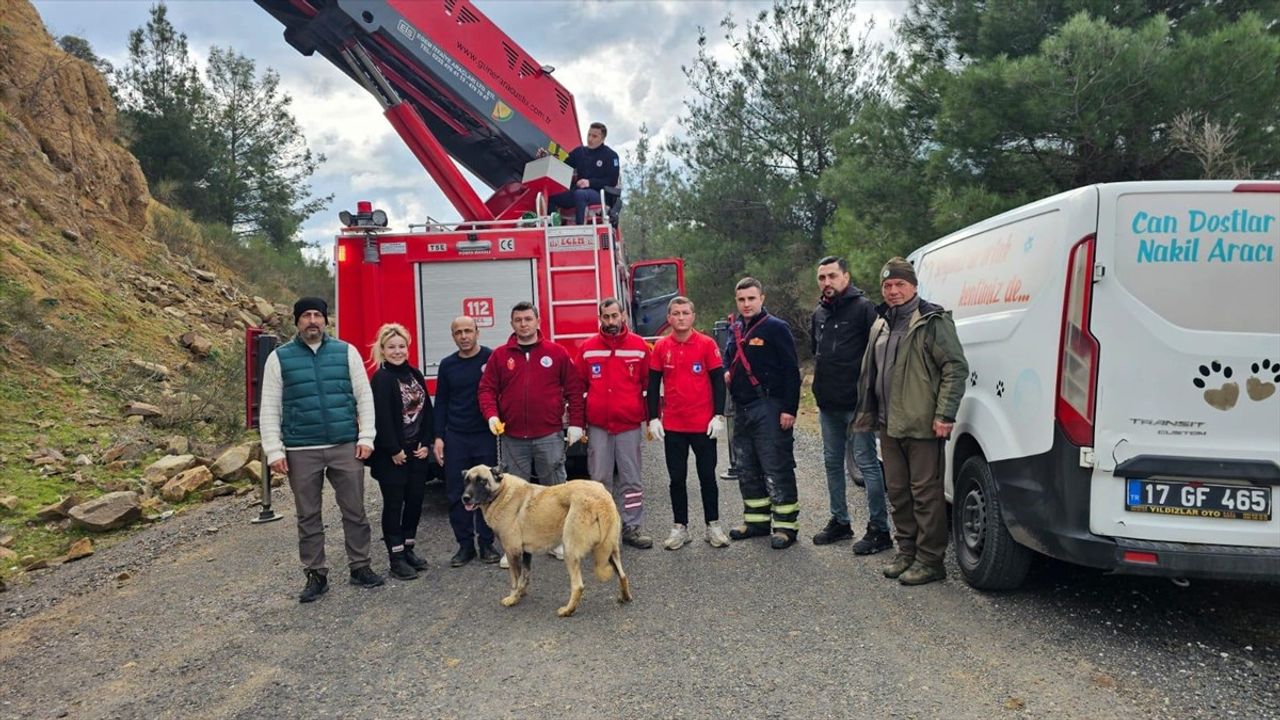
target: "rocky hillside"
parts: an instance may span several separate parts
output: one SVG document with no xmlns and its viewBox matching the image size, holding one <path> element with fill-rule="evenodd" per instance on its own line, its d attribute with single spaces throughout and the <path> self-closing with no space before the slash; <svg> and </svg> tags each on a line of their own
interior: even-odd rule
<svg viewBox="0 0 1280 720">
<path fill-rule="evenodd" d="M 182 214 L 153 201 L 137 161 L 120 145 L 116 110 L 104 79 L 89 65 L 60 51 L 27 0 L 0 2 L 0 416 L 0 582 L 20 582 L 41 567 L 82 554 L 109 536 L 89 534 L 140 520 L 164 518 L 190 500 L 234 492 L 253 477 L 240 450 L 219 466 L 225 448 L 237 445 L 243 392 L 242 347 L 245 325 L 289 326 L 286 306 L 253 294 L 201 240 L 201 231 Z M 160 456 L 180 455 L 168 465 L 146 471 Z M 104 505 L 120 509 L 119 518 L 104 520 Z"/>
</svg>

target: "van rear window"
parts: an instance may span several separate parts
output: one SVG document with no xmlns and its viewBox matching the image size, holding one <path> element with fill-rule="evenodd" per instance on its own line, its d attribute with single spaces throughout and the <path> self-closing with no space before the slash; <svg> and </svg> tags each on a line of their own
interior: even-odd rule
<svg viewBox="0 0 1280 720">
<path fill-rule="evenodd" d="M 1280 193 L 1138 193 L 1123 195 L 1118 199 L 1114 249 L 1116 279 L 1143 304 L 1171 323 L 1191 330 L 1258 333 L 1280 333 Z"/>
</svg>

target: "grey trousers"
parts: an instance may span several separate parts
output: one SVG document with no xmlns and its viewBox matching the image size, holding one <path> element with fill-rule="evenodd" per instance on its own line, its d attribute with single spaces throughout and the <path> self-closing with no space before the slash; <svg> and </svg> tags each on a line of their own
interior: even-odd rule
<svg viewBox="0 0 1280 720">
<path fill-rule="evenodd" d="M 591 478 L 603 483 L 610 491 L 620 512 L 624 528 L 639 528 L 643 521 L 643 496 L 641 474 L 641 431 L 639 427 L 614 435 L 599 426 L 588 426 L 588 468 Z M 614 481 L 616 467 L 617 482 Z"/>
<path fill-rule="evenodd" d="M 370 566 L 371 529 L 364 508 L 364 464 L 355 457 L 356 443 L 346 443 L 323 449 L 303 450 L 286 450 L 286 457 L 289 468 L 288 478 L 295 500 L 299 541 L 299 555 L 304 568 L 327 575 L 324 528 L 321 512 L 323 483 L 327 475 L 341 512 L 346 550 L 351 569 Z"/>
<path fill-rule="evenodd" d="M 506 471 L 525 479 L 532 479 L 535 475 L 539 484 L 552 485 L 563 483 L 566 479 L 565 460 L 566 442 L 559 432 L 538 438 L 526 439 L 513 438 L 505 435 L 501 437 L 501 461 L 505 466 Z"/>
</svg>

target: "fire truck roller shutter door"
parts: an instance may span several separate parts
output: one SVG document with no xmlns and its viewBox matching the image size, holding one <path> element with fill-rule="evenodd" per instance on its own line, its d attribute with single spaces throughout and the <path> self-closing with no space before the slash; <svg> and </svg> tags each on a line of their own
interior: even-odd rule
<svg viewBox="0 0 1280 720">
<path fill-rule="evenodd" d="M 462 314 L 476 319 L 482 345 L 493 347 L 505 343 L 510 333 L 509 315 L 511 307 L 519 302 L 533 300 L 535 296 L 535 277 L 533 261 L 528 259 L 510 260 L 486 260 L 478 262 L 461 261 L 419 263 L 417 267 L 420 333 L 424 355 L 423 375 L 434 378 L 440 360 L 457 350 L 449 330 L 453 319 Z"/>
</svg>

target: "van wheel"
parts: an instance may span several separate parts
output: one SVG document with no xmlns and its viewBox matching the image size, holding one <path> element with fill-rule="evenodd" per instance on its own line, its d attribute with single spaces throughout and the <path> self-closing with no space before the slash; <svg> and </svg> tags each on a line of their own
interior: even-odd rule
<svg viewBox="0 0 1280 720">
<path fill-rule="evenodd" d="M 957 476 L 952 531 L 958 565 L 966 581 L 973 587 L 984 590 L 1009 590 L 1019 587 L 1026 576 L 1032 556 L 1032 551 L 1016 542 L 1009 534 L 1004 522 L 994 480 L 988 465 L 981 456 L 972 456 L 963 463 Z"/>
</svg>

